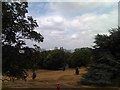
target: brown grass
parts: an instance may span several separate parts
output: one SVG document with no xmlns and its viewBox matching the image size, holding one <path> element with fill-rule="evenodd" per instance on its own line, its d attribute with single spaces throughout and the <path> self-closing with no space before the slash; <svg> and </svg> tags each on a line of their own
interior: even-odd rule
<svg viewBox="0 0 120 90">
<path fill-rule="evenodd" d="M 56 88 L 56 84 L 59 83 L 61 84 L 59 85 L 63 88 L 73 88 L 80 87 L 77 82 L 80 81 L 82 74 L 86 73 L 86 71 L 87 73 L 86 68 L 82 67 L 81 69 L 80 67 L 80 75 L 75 75 L 75 69 L 68 69 L 64 71 L 60 70 L 58 71 L 42 70 L 37 70 L 36 72 L 37 76 L 35 80 L 32 80 L 32 72 L 30 71 L 28 71 L 29 75 L 27 79 L 27 82 L 26 82 L 22 80 L 17 80 L 14 82 L 3 82 L 3 86 L 18 88 Z"/>
</svg>

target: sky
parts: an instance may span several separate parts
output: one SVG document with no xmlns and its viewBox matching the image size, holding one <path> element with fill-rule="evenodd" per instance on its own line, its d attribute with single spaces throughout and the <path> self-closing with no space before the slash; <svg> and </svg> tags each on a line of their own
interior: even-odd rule
<svg viewBox="0 0 120 90">
<path fill-rule="evenodd" d="M 78 2 L 48 2 L 29 2 L 28 12 L 30 12 L 27 15 L 33 16 L 34 19 L 37 20 L 39 27 L 34 30 L 38 32 L 39 32 L 43 35 L 44 39 L 44 41 L 40 43 L 37 43 L 38 46 L 45 49 L 52 49 L 55 47 L 62 47 L 66 49 L 72 49 L 86 47 L 91 47 L 95 44 L 93 43 L 94 41 L 95 35 L 100 34 L 109 34 L 108 30 L 117 27 L 118 23 L 118 3 L 117 1 L 109 0 L 109 3 L 107 0 L 105 1 L 99 2 L 99 0 L 88 0 L 88 2 L 85 2 L 85 0 L 82 0 Z M 33 46 L 31 45 L 36 43 L 27 40 L 27 44 L 30 46 Z"/>
</svg>

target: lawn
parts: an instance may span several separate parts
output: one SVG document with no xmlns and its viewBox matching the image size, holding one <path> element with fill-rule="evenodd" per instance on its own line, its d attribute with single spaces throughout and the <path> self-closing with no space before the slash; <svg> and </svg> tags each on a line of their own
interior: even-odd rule
<svg viewBox="0 0 120 90">
<path fill-rule="evenodd" d="M 59 83 L 62 88 L 73 88 L 80 87 L 77 82 L 80 81 L 82 74 L 86 73 L 86 71 L 87 73 L 86 68 L 80 68 L 80 73 L 79 75 L 75 75 L 75 69 L 67 69 L 64 71 L 60 70 L 56 71 L 46 70 L 37 70 L 36 72 L 37 76 L 35 80 L 32 80 L 32 72 L 30 71 L 28 71 L 29 75 L 27 79 L 27 82 L 26 82 L 23 80 L 15 80 L 15 82 L 14 82 L 9 81 L 3 82 L 3 87 L 6 86 L 4 87 L 19 88 L 55 88 L 57 83 Z"/>
<path fill-rule="evenodd" d="M 80 69 L 80 73 L 79 75 L 75 75 L 75 69 L 68 69 L 64 71 L 60 70 L 56 71 L 46 70 L 41 70 L 41 69 L 36 71 L 37 76 L 35 80 L 32 80 L 32 72 L 30 71 L 28 71 L 29 75 L 27 79 L 27 82 L 26 82 L 23 80 L 15 80 L 15 82 L 8 81 L 4 82 L 3 83 L 3 88 L 30 88 L 28 89 L 32 90 L 31 88 L 56 88 L 57 84 L 58 83 L 59 83 L 61 88 L 71 88 L 70 90 L 73 88 L 80 88 L 77 90 L 120 90 L 120 89 L 114 88 L 103 88 L 91 86 L 84 86 L 79 84 L 81 83 L 77 83 L 82 79 L 82 75 L 87 72 L 87 69 L 83 67 L 81 68 Z"/>
</svg>

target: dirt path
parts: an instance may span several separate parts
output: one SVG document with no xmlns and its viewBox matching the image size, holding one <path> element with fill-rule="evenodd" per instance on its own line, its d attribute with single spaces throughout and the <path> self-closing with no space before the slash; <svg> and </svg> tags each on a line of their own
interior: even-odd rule
<svg viewBox="0 0 120 90">
<path fill-rule="evenodd" d="M 32 80 L 31 78 L 32 74 L 29 70 L 29 75 L 27 79 L 27 82 L 26 82 L 22 80 L 17 80 L 14 82 L 5 82 L 4 81 L 3 86 L 10 87 L 14 87 L 19 88 L 17 87 L 22 88 L 55 88 L 57 83 L 60 83 L 60 86 L 63 88 L 70 88 L 81 87 L 76 83 L 82 78 L 81 75 L 85 73 L 86 73 L 86 69 L 84 68 L 80 68 L 80 75 L 75 75 L 75 70 L 73 69 L 68 69 L 64 71 L 61 70 L 57 71 L 43 70 L 37 70 L 36 72 L 37 76 L 35 80 Z"/>
</svg>

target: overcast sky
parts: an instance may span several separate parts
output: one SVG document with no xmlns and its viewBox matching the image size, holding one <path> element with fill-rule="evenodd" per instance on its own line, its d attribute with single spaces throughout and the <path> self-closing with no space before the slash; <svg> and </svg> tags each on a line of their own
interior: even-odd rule
<svg viewBox="0 0 120 90">
<path fill-rule="evenodd" d="M 90 47 L 94 45 L 93 41 L 96 34 L 108 34 L 108 30 L 111 28 L 117 27 L 118 23 L 118 3 L 116 2 L 96 2 L 99 0 L 92 0 L 92 2 L 84 2 L 84 0 L 80 2 L 29 2 L 29 9 L 28 7 L 29 13 L 27 14 L 33 16 L 33 18 L 37 20 L 37 22 L 39 25 L 39 27 L 35 29 L 36 31 L 41 33 L 43 35 L 44 39 L 44 41 L 43 42 L 38 44 L 41 48 L 48 49 L 52 49 L 55 47 L 63 47 L 67 49 L 72 49 L 84 47 Z M 35 44 L 35 42 L 27 41 L 27 44 L 31 46 L 33 45 L 31 44 Z"/>
</svg>

